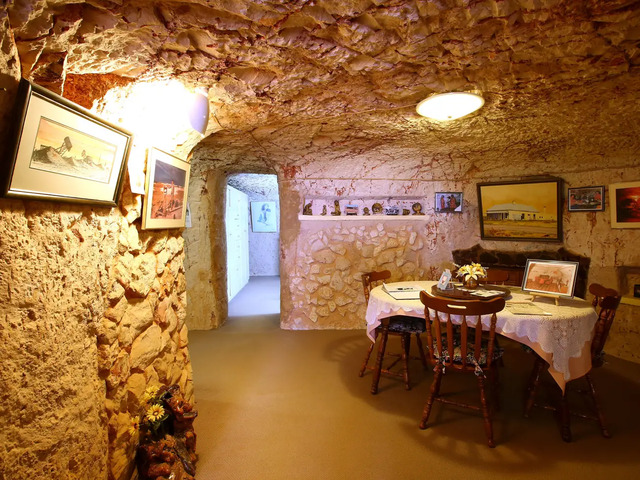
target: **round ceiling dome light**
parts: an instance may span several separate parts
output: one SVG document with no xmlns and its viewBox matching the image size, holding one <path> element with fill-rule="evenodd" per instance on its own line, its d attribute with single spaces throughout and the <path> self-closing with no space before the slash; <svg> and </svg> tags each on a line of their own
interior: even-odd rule
<svg viewBox="0 0 640 480">
<path fill-rule="evenodd" d="M 484 104 L 484 99 L 480 95 L 467 92 L 448 92 L 450 93 L 435 94 L 423 100 L 417 105 L 416 110 L 418 114 L 439 121 L 448 121 L 463 117 L 481 108 Z"/>
</svg>

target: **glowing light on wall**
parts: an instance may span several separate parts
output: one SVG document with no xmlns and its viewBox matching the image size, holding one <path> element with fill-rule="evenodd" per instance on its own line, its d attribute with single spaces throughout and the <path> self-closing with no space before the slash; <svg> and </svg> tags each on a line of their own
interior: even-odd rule
<svg viewBox="0 0 640 480">
<path fill-rule="evenodd" d="M 433 95 L 421 101 L 416 108 L 417 113 L 428 118 L 440 121 L 448 121 L 463 117 L 481 108 L 484 104 L 484 99 L 479 95 L 467 92 L 451 92 L 447 93 Z"/>
</svg>

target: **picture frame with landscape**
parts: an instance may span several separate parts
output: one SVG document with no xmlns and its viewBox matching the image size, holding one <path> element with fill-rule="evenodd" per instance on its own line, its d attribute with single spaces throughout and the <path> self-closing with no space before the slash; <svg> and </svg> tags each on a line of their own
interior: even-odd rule
<svg viewBox="0 0 640 480">
<path fill-rule="evenodd" d="M 538 180 L 527 180 L 508 182 L 493 182 L 481 183 L 477 185 L 481 239 L 494 240 L 562 242 L 562 180 L 558 178 Z"/>
<path fill-rule="evenodd" d="M 577 277 L 579 262 L 563 261 L 527 259 L 523 280 L 522 289 L 524 292 L 563 297 L 573 297 Z"/>
<path fill-rule="evenodd" d="M 609 185 L 611 220 L 611 224 L 612 228 L 640 228 L 640 181 L 619 183 Z"/>
<path fill-rule="evenodd" d="M 567 201 L 568 211 L 604 211 L 605 207 L 605 186 L 590 186 L 584 187 L 568 188 L 568 194 Z"/>
<path fill-rule="evenodd" d="M 17 94 L 14 143 L 1 178 L 2 194 L 7 197 L 82 203 L 110 206 L 116 205 L 121 190 L 132 138 L 131 133 L 105 121 L 78 105 L 22 78 Z"/>
<path fill-rule="evenodd" d="M 186 224 L 187 197 L 190 172 L 190 164 L 174 156 L 155 148 L 148 149 L 145 195 L 142 222 L 142 229 L 157 229 L 184 228 Z"/>
</svg>

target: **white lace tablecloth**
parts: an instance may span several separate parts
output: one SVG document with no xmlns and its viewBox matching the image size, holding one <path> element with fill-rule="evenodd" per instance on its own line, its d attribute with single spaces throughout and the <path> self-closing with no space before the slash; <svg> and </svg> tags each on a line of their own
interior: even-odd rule
<svg viewBox="0 0 640 480">
<path fill-rule="evenodd" d="M 496 332 L 504 336 L 528 345 L 550 363 L 550 373 L 563 390 L 567 381 L 583 376 L 591 369 L 590 349 L 584 348 L 590 344 L 597 315 L 590 303 L 578 298 L 560 298 L 557 307 L 552 298 L 537 298 L 535 303 L 551 316 L 517 315 L 510 313 L 506 308 L 497 314 Z M 375 342 L 375 330 L 383 318 L 395 315 L 405 315 L 424 318 L 424 306 L 420 300 L 396 300 L 379 287 L 375 287 L 371 292 L 366 314 L 367 334 L 371 340 Z M 434 281 L 422 282 L 399 282 L 389 285 L 418 285 L 430 294 Z M 506 301 L 522 301 L 532 298 L 529 294 L 512 292 L 511 298 Z"/>
</svg>

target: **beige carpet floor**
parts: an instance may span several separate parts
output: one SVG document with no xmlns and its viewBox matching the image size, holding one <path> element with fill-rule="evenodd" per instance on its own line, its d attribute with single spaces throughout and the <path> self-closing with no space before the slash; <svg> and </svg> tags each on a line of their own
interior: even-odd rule
<svg viewBox="0 0 640 480">
<path fill-rule="evenodd" d="M 378 396 L 369 394 L 371 373 L 359 378 L 357 373 L 368 343 L 363 330 L 327 331 L 288 331 L 279 329 L 278 277 L 257 277 L 231 302 L 229 323 L 215 331 L 193 331 L 189 333 L 196 396 L 198 448 L 197 478 L 201 480 L 260 479 L 497 479 L 640 479 L 640 365 L 609 357 L 608 364 L 594 373 L 613 437 L 608 440 L 600 436 L 597 424 L 577 418 L 573 420 L 573 443 L 563 443 L 552 412 L 537 408 L 529 419 L 522 418 L 522 394 L 533 360 L 516 343 L 505 340 L 505 366 L 501 370 L 501 410 L 493 417 L 497 448 L 487 448 L 481 418 L 474 413 L 436 404 L 428 430 L 421 430 L 417 427 L 431 379 L 431 371 L 424 371 L 417 360 L 412 363 L 413 390 L 405 391 L 400 379 L 382 378 Z M 475 382 L 450 374 L 443 381 L 443 391 L 454 385 L 475 395 Z"/>
</svg>

